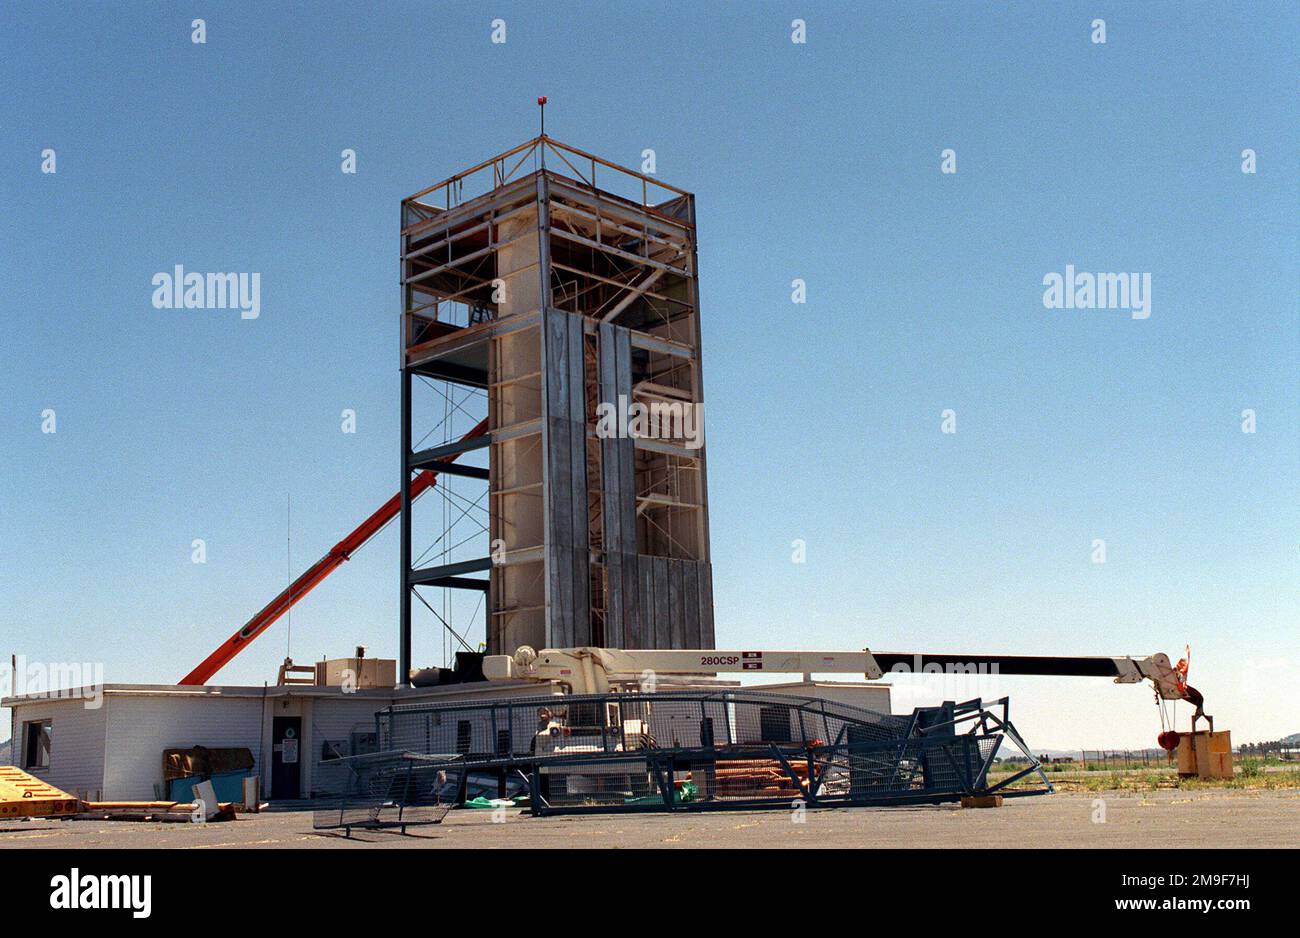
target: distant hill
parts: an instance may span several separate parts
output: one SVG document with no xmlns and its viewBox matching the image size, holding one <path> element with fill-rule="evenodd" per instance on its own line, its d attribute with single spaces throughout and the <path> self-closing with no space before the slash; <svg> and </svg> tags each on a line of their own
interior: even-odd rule
<svg viewBox="0 0 1300 938">
<path fill-rule="evenodd" d="M 11 757 L 12 751 L 12 740 L 7 740 L 0 743 L 0 765 L 10 765 L 14 762 Z"/>
</svg>

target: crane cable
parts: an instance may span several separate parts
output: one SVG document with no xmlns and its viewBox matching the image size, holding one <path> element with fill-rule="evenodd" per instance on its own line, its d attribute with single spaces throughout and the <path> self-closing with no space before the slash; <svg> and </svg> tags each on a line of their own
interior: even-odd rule
<svg viewBox="0 0 1300 938">
<path fill-rule="evenodd" d="M 1179 743 L 1180 735 L 1176 730 L 1176 711 L 1177 699 L 1171 701 L 1168 708 L 1157 687 L 1155 698 L 1161 721 L 1162 730 L 1157 739 L 1160 746 L 1172 756 Z M 1190 644 L 1185 649 L 1185 654 L 1175 667 L 1175 680 L 1180 690 L 1186 691 L 1187 685 L 1187 678 L 1190 662 Z"/>
</svg>

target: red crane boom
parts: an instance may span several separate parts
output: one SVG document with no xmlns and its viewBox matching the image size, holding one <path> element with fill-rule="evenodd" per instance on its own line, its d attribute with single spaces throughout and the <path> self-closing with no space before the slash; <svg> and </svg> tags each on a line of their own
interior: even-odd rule
<svg viewBox="0 0 1300 938">
<path fill-rule="evenodd" d="M 399 492 L 386 502 L 278 595 L 180 681 L 178 685 L 201 685 L 205 683 L 304 596 L 335 570 L 400 512 L 401 498 Z M 411 484 L 410 497 L 412 501 L 436 484 L 437 472 L 426 470 L 419 474 Z M 484 435 L 488 430 L 486 418 L 460 438 L 462 442 Z M 458 454 L 446 456 L 447 461 L 454 461 Z"/>
</svg>

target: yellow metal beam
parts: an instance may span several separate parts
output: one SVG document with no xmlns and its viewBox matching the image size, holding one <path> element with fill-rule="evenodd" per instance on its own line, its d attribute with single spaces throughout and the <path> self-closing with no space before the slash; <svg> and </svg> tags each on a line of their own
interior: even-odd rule
<svg viewBox="0 0 1300 938">
<path fill-rule="evenodd" d="M 79 811 L 78 799 L 13 766 L 0 766 L 0 818 L 23 817 L 42 817 L 74 815 Z"/>
</svg>

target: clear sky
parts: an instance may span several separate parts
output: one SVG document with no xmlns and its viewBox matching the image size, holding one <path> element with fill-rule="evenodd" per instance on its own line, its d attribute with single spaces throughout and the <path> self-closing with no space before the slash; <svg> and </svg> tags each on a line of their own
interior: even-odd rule
<svg viewBox="0 0 1300 938">
<path fill-rule="evenodd" d="M 697 193 L 717 634 L 721 647 L 1109 654 L 1193 651 L 1192 680 L 1239 742 L 1300 731 L 1300 336 L 1296 78 L 1300 7 L 1292 1 L 1235 8 L 1187 3 L 508 3 L 5 3 L 0 11 L 0 652 L 51 662 L 102 661 L 108 682 L 175 682 L 285 585 L 285 495 L 293 493 L 296 573 L 397 489 L 399 199 L 536 133 L 536 95 L 549 95 L 548 132 L 625 165 L 654 149 L 659 177 Z M 397 536 L 391 527 L 294 611 L 295 657 L 396 654 Z M 1149 691 L 1086 680 L 1002 679 L 1020 727 L 1036 747 L 1150 746 L 1160 726 Z M 261 315 L 153 308 L 151 277 L 179 263 L 191 270 L 260 272 Z M 1073 264 L 1080 271 L 1151 273 L 1150 318 L 1115 309 L 1045 309 L 1043 277 Z M 224 684 L 271 681 L 287 644 L 283 621 L 219 676 Z M 896 708 L 937 700 L 943 689 L 922 685 L 896 696 Z M 416 661 L 438 663 L 442 636 L 421 634 Z M 357 174 L 339 172 L 342 149 L 357 151 Z M 206 18 L 207 43 L 191 43 L 192 18 Z M 807 281 L 807 304 L 791 303 L 792 279 Z M 807 20 L 807 43 L 791 43 L 792 19 Z M 506 43 L 491 43 L 492 19 L 507 21 Z M 357 433 L 339 431 L 345 408 L 357 412 Z M 193 539 L 206 541 L 207 563 L 191 563 Z M 957 173 L 941 173 L 942 150 L 955 150 Z M 807 563 L 791 563 L 793 540 L 806 541 Z M 44 149 L 55 150 L 57 173 L 41 173 Z M 956 412 L 956 434 L 941 433 L 943 410 Z M 1243 149 L 1256 151 L 1257 172 L 1242 173 Z M 1092 42 L 1094 18 L 1106 20 L 1106 43 Z"/>
</svg>

